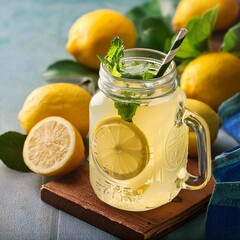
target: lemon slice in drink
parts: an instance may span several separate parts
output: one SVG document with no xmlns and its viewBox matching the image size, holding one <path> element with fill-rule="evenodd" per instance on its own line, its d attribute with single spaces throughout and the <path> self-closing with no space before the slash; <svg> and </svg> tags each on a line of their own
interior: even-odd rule
<svg viewBox="0 0 240 240">
<path fill-rule="evenodd" d="M 81 136 L 72 124 L 68 121 L 63 118 L 59 117 L 49 117 L 42 120 L 35 125 L 31 130 L 28 135 L 24 144 L 23 151 L 23 159 L 26 164 L 33 172 L 41 174 L 47 176 L 58 176 L 66 174 L 73 170 L 83 161 L 84 157 L 84 145 Z"/>
<path fill-rule="evenodd" d="M 97 124 L 93 133 L 92 146 L 92 153 L 94 158 L 105 173 L 109 174 L 112 177 L 119 180 L 125 180 L 130 179 L 138 175 L 144 169 L 147 164 L 149 160 L 149 149 L 148 142 L 144 134 L 134 123 L 126 122 L 122 118 L 118 117 L 111 117 L 102 120 Z"/>
</svg>

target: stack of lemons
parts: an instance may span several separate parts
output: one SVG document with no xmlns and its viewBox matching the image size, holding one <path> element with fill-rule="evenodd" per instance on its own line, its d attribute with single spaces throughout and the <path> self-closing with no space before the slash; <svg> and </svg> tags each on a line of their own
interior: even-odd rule
<svg viewBox="0 0 240 240">
<path fill-rule="evenodd" d="M 51 84 L 40 87 L 31 92 L 25 101 L 23 106 L 18 116 L 19 123 L 28 135 L 24 144 L 23 153 L 23 157 L 26 164 L 33 172 L 48 176 L 57 176 L 66 174 L 73 170 L 84 160 L 85 150 L 82 137 L 83 138 L 87 136 L 89 125 L 89 103 L 91 98 L 90 94 L 80 87 L 76 85 L 65 83 L 58 83 L 54 84 Z"/>
<path fill-rule="evenodd" d="M 20 124 L 28 135 L 24 145 L 23 154 L 24 160 L 27 166 L 34 172 L 48 176 L 57 176 L 66 174 L 75 169 L 83 160 L 85 156 L 85 149 L 82 139 L 88 134 L 89 122 L 89 103 L 91 98 L 90 94 L 80 87 L 72 84 L 62 83 L 50 84 L 36 89 L 28 96 L 19 114 L 18 119 Z M 216 112 L 220 104 L 240 90 L 240 60 L 235 56 L 229 53 L 218 52 L 205 54 L 195 59 L 187 66 L 182 75 L 181 80 L 181 86 L 188 98 L 186 106 L 204 117 L 208 124 L 210 131 L 212 142 L 216 139 L 218 130 L 220 126 L 220 119 Z M 137 36 L 134 24 L 127 18 L 118 12 L 106 9 L 100 9 L 86 14 L 79 18 L 70 29 L 66 49 L 78 62 L 94 70 L 98 70 L 100 65 L 97 55 L 105 56 L 107 52 L 111 41 L 114 37 L 118 36 L 123 39 L 126 48 L 130 48 L 135 46 Z M 202 13 L 216 4 L 220 4 L 220 10 L 216 26 L 216 30 L 223 29 L 233 23 L 238 13 L 238 5 L 237 0 L 231 0 L 227 1 L 219 0 L 210 1 L 208 0 L 198 1 L 198 5 L 195 0 L 182 0 L 177 9 L 173 24 L 175 30 L 186 25 L 191 18 Z M 195 135 L 190 132 L 190 136 L 189 155 L 193 157 L 197 155 Z M 181 14 L 183 10 L 185 14 Z"/>
<path fill-rule="evenodd" d="M 18 116 L 19 123 L 28 135 L 23 147 L 23 157 L 26 164 L 33 172 L 48 176 L 58 176 L 66 174 L 75 169 L 83 160 L 85 156 L 85 150 L 82 138 L 87 136 L 89 128 L 89 103 L 92 96 L 79 86 L 65 83 L 59 83 L 57 84 L 51 84 L 35 89 L 27 98 Z M 98 70 L 100 65 L 97 55 L 106 55 L 112 39 L 117 36 L 123 39 L 126 47 L 134 47 L 136 42 L 136 31 L 132 22 L 123 15 L 115 11 L 104 9 L 100 9 L 86 14 L 81 17 L 74 23 L 69 32 L 69 36 L 66 48 L 69 53 L 73 55 L 78 62 L 94 70 Z"/>
<path fill-rule="evenodd" d="M 207 121 L 210 130 L 211 142 L 215 141 L 219 129 L 221 125 L 217 110 L 219 106 L 223 101 L 232 96 L 240 90 L 240 76 L 239 59 L 231 53 L 216 52 L 202 55 L 190 63 L 186 68 L 181 78 L 181 86 L 187 96 L 187 107 L 199 114 Z M 136 42 L 136 31 L 132 22 L 123 15 L 114 11 L 105 9 L 101 9 L 86 14 L 79 18 L 73 25 L 70 30 L 66 49 L 79 63 L 96 70 L 99 69 L 99 62 L 97 58 L 97 54 L 104 56 L 107 52 L 111 40 L 116 36 L 118 36 L 123 39 L 126 48 L 134 47 Z M 214 30 L 215 31 L 223 30 L 231 26 L 237 18 L 239 11 L 238 0 L 215 0 L 211 1 L 207 0 L 198 1 L 190 0 L 181 0 L 177 7 L 173 21 L 173 27 L 176 32 L 182 27 L 185 27 L 189 20 L 196 16 L 200 16 L 206 11 L 219 4 L 219 10 Z M 194 133 L 190 132 L 189 153 L 191 157 L 197 157 L 196 139 Z"/>
<path fill-rule="evenodd" d="M 206 121 L 210 130 L 211 142 L 213 143 L 217 137 L 218 131 L 221 125 L 220 119 L 217 113 L 218 108 L 224 101 L 240 91 L 240 59 L 233 54 L 226 52 L 209 52 L 198 57 L 189 63 L 182 73 L 180 81 L 181 87 L 185 92 L 188 99 L 187 102 L 187 107 L 201 115 Z M 237 19 L 239 12 L 239 5 L 237 0 L 214 0 L 210 1 L 206 0 L 199 1 L 189 0 L 181 0 L 177 7 L 173 21 L 173 29 L 176 31 L 185 26 L 193 17 L 202 15 L 206 11 L 219 4 L 219 10 L 214 29 L 214 31 L 224 30 L 231 26 Z M 196 138 L 194 133 L 190 131 L 189 154 L 192 157 L 196 157 L 197 153 Z"/>
</svg>

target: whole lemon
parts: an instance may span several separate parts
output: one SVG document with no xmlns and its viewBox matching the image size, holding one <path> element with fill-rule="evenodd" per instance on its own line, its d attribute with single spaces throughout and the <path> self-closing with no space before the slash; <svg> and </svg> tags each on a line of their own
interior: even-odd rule
<svg viewBox="0 0 240 240">
<path fill-rule="evenodd" d="M 107 9 L 100 9 L 88 13 L 79 18 L 72 26 L 69 32 L 68 41 L 66 45 L 66 48 L 69 53 L 72 54 L 79 63 L 88 67 L 92 69 L 98 70 L 100 65 L 97 55 L 105 56 L 108 50 L 112 39 L 117 36 L 123 39 L 126 48 L 131 48 L 135 46 L 136 40 L 136 30 L 134 24 L 125 16 L 115 11 Z"/>
<path fill-rule="evenodd" d="M 67 120 L 73 124 L 77 129 L 80 133 L 83 138 L 87 135 L 89 128 L 89 104 L 91 97 L 89 93 L 82 88 L 76 85 L 67 83 L 56 83 L 42 86 L 32 91 L 26 99 L 21 110 L 20 111 L 18 116 L 18 120 L 23 129 L 28 133 L 32 128 L 37 123 L 41 120 L 47 117 L 54 116 L 58 116 L 63 118 Z"/>
<path fill-rule="evenodd" d="M 216 111 L 217 111 L 221 103 L 235 94 L 240 91 L 240 59 L 234 55 L 226 52 L 213 52 L 205 54 L 198 57 L 189 63 L 184 70 L 181 76 L 180 83 L 181 88 L 185 91 L 187 97 L 199 100 L 206 103 Z"/>
<path fill-rule="evenodd" d="M 193 18 L 197 16 L 201 16 L 204 12 L 212 8 L 217 5 L 219 5 L 218 15 L 217 18 L 216 23 L 213 30 L 217 31 L 225 29 L 231 26 L 237 18 L 237 17 L 239 13 L 239 7 L 238 0 L 203 0 L 199 1 L 193 0 L 181 0 L 178 5 L 176 9 L 175 15 L 173 19 L 173 27 L 174 31 L 178 31 L 181 27 L 185 27 L 189 21 Z"/>
<path fill-rule="evenodd" d="M 211 140 L 212 145 L 213 144 L 217 137 L 219 129 L 221 125 L 221 121 L 219 116 L 211 107 L 204 103 L 200 101 L 193 99 L 188 99 L 187 98 L 186 103 L 187 108 L 198 114 L 203 117 L 203 118 L 206 122 L 209 128 Z M 188 149 L 190 158 L 191 157 L 197 157 L 197 144 L 196 137 L 195 133 L 191 130 L 189 132 L 189 144 Z"/>
</svg>

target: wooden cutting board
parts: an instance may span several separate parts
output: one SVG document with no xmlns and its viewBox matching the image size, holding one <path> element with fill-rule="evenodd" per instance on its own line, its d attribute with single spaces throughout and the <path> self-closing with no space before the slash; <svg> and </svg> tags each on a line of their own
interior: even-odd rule
<svg viewBox="0 0 240 240">
<path fill-rule="evenodd" d="M 122 239 L 134 240 L 149 239 L 156 239 L 175 229 L 190 218 L 206 209 L 210 197 L 214 186 L 214 181 L 212 180 L 208 183 L 206 187 L 201 190 L 196 191 L 182 190 L 179 194 L 172 202 L 153 210 L 142 212 L 132 212 L 116 209 L 102 202 L 97 198 L 92 189 L 89 180 L 89 169 L 88 164 L 84 164 L 72 173 L 68 175 L 43 185 L 41 189 L 41 199 L 45 202 L 74 216 L 91 224 Z M 189 168 L 191 169 L 191 173 L 197 170 L 197 160 L 189 160 Z"/>
</svg>

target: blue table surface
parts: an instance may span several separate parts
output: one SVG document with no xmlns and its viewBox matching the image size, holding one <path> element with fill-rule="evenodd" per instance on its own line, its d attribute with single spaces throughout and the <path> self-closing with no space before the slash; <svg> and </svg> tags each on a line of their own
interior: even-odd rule
<svg viewBox="0 0 240 240">
<path fill-rule="evenodd" d="M 117 0 L 104 0 L 100 1 L 94 0 L 41 0 L 37 1 L 31 0 L 1 0 L 0 11 L 0 79 L 1 83 L 0 92 L 0 134 L 11 130 L 24 133 L 17 121 L 17 116 L 25 99 L 32 90 L 47 83 L 42 79 L 41 75 L 48 65 L 60 59 L 71 59 L 65 48 L 69 29 L 75 20 L 86 12 L 101 8 L 109 8 L 124 13 L 133 6 L 141 4 L 145 0 L 122 0 L 120 5 Z M 62 211 L 56 209 L 40 200 L 40 188 L 42 184 L 48 182 L 48 178 L 32 173 L 22 173 L 8 169 L 0 160 L 0 239 L 6 240 L 33 239 L 56 239 L 60 240 L 69 239 L 117 239 L 116 237 L 101 230 Z M 167 235 L 162 239 L 204 239 L 206 213 L 202 213 Z M 238 144 L 221 129 L 213 148 L 214 155 L 220 153 L 224 150 L 231 148 Z"/>
</svg>

